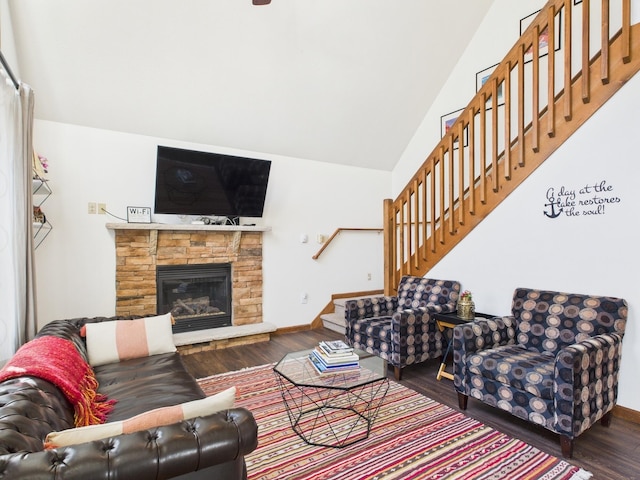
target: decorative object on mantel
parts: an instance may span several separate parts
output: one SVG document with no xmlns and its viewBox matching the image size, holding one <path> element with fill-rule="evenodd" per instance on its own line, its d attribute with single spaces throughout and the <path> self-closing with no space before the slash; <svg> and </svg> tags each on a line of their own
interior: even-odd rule
<svg viewBox="0 0 640 480">
<path fill-rule="evenodd" d="M 470 320 L 475 318 L 475 306 L 473 301 L 471 291 L 465 290 L 461 295 L 458 301 L 457 306 L 457 314 L 459 318 L 464 319 L 468 319 Z"/>
<path fill-rule="evenodd" d="M 148 207 L 143 207 L 127 206 L 127 223 L 142 223 L 151 224 L 151 209 Z"/>
</svg>

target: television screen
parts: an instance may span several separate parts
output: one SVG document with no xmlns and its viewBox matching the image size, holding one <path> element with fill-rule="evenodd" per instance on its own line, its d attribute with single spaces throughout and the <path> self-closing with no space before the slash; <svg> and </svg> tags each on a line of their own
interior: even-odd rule
<svg viewBox="0 0 640 480">
<path fill-rule="evenodd" d="M 271 163 L 270 161 L 235 156 L 158 146 L 157 157 L 155 201 L 154 213 L 160 214 L 207 215 L 234 217 L 262 217 Z"/>
</svg>

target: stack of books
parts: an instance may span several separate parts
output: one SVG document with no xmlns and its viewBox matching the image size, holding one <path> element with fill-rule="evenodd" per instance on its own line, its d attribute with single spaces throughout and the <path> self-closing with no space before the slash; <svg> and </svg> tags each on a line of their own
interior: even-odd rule
<svg viewBox="0 0 640 480">
<path fill-rule="evenodd" d="M 310 361 L 318 373 L 323 374 L 358 370 L 360 368 L 358 355 L 353 351 L 355 350 L 344 342 L 339 340 L 333 341 L 321 341 L 309 356 Z"/>
</svg>

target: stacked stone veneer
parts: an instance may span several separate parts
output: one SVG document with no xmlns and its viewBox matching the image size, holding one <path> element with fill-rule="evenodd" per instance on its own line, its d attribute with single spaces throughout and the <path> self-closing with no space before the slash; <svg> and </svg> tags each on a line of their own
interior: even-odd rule
<svg viewBox="0 0 640 480">
<path fill-rule="evenodd" d="M 173 265 L 230 263 L 232 278 L 232 325 L 254 324 L 262 322 L 262 295 L 263 287 L 262 264 L 262 232 L 230 231 L 184 231 L 162 230 L 123 230 L 115 230 L 116 252 L 116 315 L 152 315 L 157 313 L 156 284 L 156 266 L 161 265 Z"/>
</svg>

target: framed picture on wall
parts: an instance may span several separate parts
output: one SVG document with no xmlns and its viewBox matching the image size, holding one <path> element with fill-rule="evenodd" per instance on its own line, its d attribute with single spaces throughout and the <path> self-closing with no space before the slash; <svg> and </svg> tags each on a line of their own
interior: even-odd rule
<svg viewBox="0 0 640 480">
<path fill-rule="evenodd" d="M 459 109 L 457 110 L 446 114 L 441 117 L 441 137 L 445 136 L 453 126 L 457 119 L 464 110 L 465 109 Z M 468 144 L 468 128 L 465 128 L 463 134 L 463 145 L 465 148 Z M 458 148 L 458 139 L 454 143 L 454 149 Z"/>
<path fill-rule="evenodd" d="M 480 91 L 480 90 L 488 80 L 493 72 L 498 66 L 500 64 L 496 64 L 477 73 L 476 74 L 476 93 Z M 497 105 L 500 106 L 504 105 L 504 101 L 503 88 L 504 82 L 500 82 L 498 86 L 497 93 Z M 491 109 L 493 105 L 493 99 L 487 101 L 487 109 Z"/>
<path fill-rule="evenodd" d="M 554 18 L 555 46 L 555 51 L 561 50 L 561 43 L 562 39 L 561 30 L 562 20 L 561 22 L 562 11 L 559 11 Z M 539 56 L 542 57 L 548 55 L 548 29 L 546 28 L 539 33 Z M 520 35 L 522 36 L 525 31 L 533 21 L 540 11 L 539 10 L 520 20 Z M 525 52 L 524 59 L 525 63 L 530 62 L 533 58 L 533 47 L 531 47 Z"/>
</svg>

